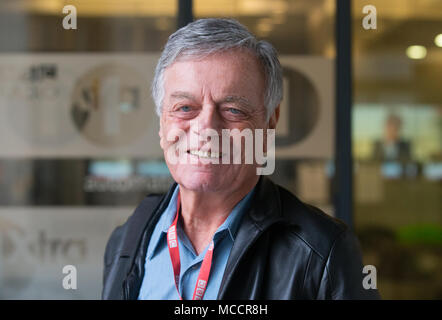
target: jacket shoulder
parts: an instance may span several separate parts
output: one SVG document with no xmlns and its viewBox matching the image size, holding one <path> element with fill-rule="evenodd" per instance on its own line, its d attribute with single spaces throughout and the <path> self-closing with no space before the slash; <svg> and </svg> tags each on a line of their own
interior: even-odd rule
<svg viewBox="0 0 442 320">
<path fill-rule="evenodd" d="M 317 299 L 381 299 L 377 290 L 368 290 L 363 287 L 363 262 L 359 242 L 351 229 L 342 221 L 326 214 L 318 208 L 304 203 L 288 191 L 281 187 L 280 191 L 282 212 L 288 222 L 289 235 L 299 244 L 299 239 L 316 254 L 316 258 L 309 260 L 308 271 L 321 277 L 318 285 L 318 277 L 315 283 L 309 282 L 304 283 L 304 288 L 318 288 L 312 291 L 310 297 Z M 316 277 L 309 277 L 310 280 Z"/>
<path fill-rule="evenodd" d="M 159 203 L 163 195 L 156 194 L 152 194 L 145 197 L 142 201 L 128 218 L 124 224 L 117 227 L 114 230 L 111 235 L 106 246 L 105 255 L 105 265 L 110 261 L 107 261 L 109 255 L 113 256 L 120 253 L 125 254 L 129 254 L 127 244 L 133 244 L 137 242 L 135 238 L 139 238 L 147 222 L 150 218 L 155 208 Z"/>
<path fill-rule="evenodd" d="M 291 192 L 278 185 L 280 196 L 280 202 L 283 219 L 288 222 L 289 231 L 301 240 L 322 258 L 327 258 L 333 245 L 339 237 L 348 232 L 351 232 L 349 227 L 342 221 L 325 213 L 316 207 L 303 202 Z"/>
<path fill-rule="evenodd" d="M 162 195 L 149 195 L 142 200 L 133 213 L 126 221 L 123 225 L 117 227 L 113 231 L 106 245 L 104 256 L 103 282 L 102 299 L 121 299 L 121 284 L 127 272 L 138 246 L 145 227 L 163 197 Z"/>
</svg>

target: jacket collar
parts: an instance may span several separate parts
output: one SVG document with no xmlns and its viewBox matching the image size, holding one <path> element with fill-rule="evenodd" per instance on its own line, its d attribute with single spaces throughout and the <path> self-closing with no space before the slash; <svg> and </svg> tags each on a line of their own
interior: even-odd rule
<svg viewBox="0 0 442 320">
<path fill-rule="evenodd" d="M 279 192 L 277 187 L 270 179 L 265 176 L 261 176 L 255 187 L 251 205 L 246 216 L 248 217 L 250 221 L 259 229 L 263 230 L 275 222 L 282 220 L 282 216 L 281 205 L 279 199 Z M 166 194 L 163 198 L 157 211 L 162 212 L 168 205 L 172 197 L 177 184 L 175 181 L 171 186 Z"/>
<path fill-rule="evenodd" d="M 125 232 L 122 249 L 120 255 L 120 259 L 125 259 L 129 269 L 123 281 L 122 286 L 123 291 L 122 294 L 123 299 L 136 300 L 138 295 L 144 273 L 144 265 L 147 248 L 148 243 L 157 222 L 170 201 L 177 184 L 176 181 L 153 209 L 149 203 L 150 197 L 146 197 L 136 209 L 133 215 L 129 218 L 127 232 Z"/>
<path fill-rule="evenodd" d="M 177 184 L 175 181 L 166 194 L 162 195 L 161 199 L 157 205 L 156 205 L 154 210 L 147 210 L 147 205 L 144 204 L 150 199 L 147 196 L 140 205 L 136 209 L 133 215 L 129 218 L 128 225 L 128 229 L 126 233 L 126 238 L 124 242 L 120 256 L 134 256 L 134 247 L 138 245 L 143 234 L 146 234 L 150 237 L 151 233 L 161 214 L 165 209 L 169 203 Z M 143 233 L 143 228 L 145 232 Z"/>
</svg>

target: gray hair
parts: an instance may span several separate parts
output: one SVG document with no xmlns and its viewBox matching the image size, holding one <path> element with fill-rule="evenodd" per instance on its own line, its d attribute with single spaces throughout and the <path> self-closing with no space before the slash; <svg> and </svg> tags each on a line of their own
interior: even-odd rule
<svg viewBox="0 0 442 320">
<path fill-rule="evenodd" d="M 211 54 L 225 51 L 237 48 L 245 48 L 250 50 L 258 59 L 261 63 L 264 71 L 266 84 L 264 102 L 267 109 L 267 121 L 282 100 L 283 90 L 282 69 L 275 48 L 267 41 L 258 41 L 253 34 L 248 31 L 245 27 L 235 20 L 231 19 L 220 19 L 210 18 L 197 20 L 178 30 L 170 36 L 167 42 L 156 67 L 152 87 L 152 95 L 158 116 L 161 116 L 162 106 L 164 95 L 164 72 L 166 68 L 174 63 L 178 58 L 187 57 L 204 57 Z"/>
</svg>

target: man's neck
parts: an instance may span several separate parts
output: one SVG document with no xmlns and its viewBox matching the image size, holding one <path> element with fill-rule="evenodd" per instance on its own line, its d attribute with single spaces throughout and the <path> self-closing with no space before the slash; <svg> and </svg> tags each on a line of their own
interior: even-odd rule
<svg viewBox="0 0 442 320">
<path fill-rule="evenodd" d="M 191 242 L 197 254 L 203 251 L 206 246 L 208 245 L 217 229 L 222 225 L 238 202 L 248 194 L 255 185 L 257 181 L 253 181 L 237 189 L 234 189 L 223 192 L 197 192 L 185 188 L 180 185 L 181 211 L 181 220 L 184 231 Z"/>
</svg>

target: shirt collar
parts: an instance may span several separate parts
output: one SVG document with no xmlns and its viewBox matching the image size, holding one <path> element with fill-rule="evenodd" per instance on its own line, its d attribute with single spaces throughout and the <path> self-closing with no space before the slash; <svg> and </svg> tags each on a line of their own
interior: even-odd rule
<svg viewBox="0 0 442 320">
<path fill-rule="evenodd" d="M 179 189 L 179 185 L 177 184 L 168 205 L 162 214 L 158 222 L 157 223 L 157 227 L 155 227 L 151 237 L 150 242 L 148 249 L 147 256 L 150 260 L 158 250 L 161 244 L 166 245 L 166 237 L 168 229 L 172 223 L 175 217 L 176 211 L 176 206 L 178 193 Z"/>
<path fill-rule="evenodd" d="M 176 215 L 177 203 L 177 198 L 179 189 L 179 185 L 177 184 L 169 203 L 158 222 L 158 228 L 155 228 L 151 238 L 152 246 L 148 246 L 152 248 L 147 254 L 149 260 L 158 250 L 161 245 L 167 245 L 166 241 L 167 237 L 167 232 Z M 215 246 L 226 230 L 232 242 L 234 241 L 243 215 L 250 206 L 252 197 L 256 187 L 256 185 L 245 197 L 236 204 L 229 215 L 223 223 L 217 230 L 214 235 Z"/>
<path fill-rule="evenodd" d="M 216 239 L 222 231 L 227 230 L 230 237 L 232 241 L 234 241 L 243 215 L 249 208 L 255 187 L 245 196 L 245 197 L 236 204 L 229 215 L 220 227 L 216 230 L 214 237 Z"/>
</svg>

